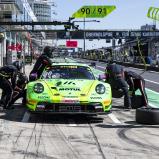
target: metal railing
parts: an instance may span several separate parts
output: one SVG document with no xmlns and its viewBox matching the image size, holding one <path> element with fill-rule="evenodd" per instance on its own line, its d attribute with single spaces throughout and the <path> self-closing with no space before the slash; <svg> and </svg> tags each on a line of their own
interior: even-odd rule
<svg viewBox="0 0 159 159">
<path fill-rule="evenodd" d="M 1 3 L 4 4 L 8 4 L 15 3 L 16 0 L 0 0 L 0 5 Z"/>
</svg>

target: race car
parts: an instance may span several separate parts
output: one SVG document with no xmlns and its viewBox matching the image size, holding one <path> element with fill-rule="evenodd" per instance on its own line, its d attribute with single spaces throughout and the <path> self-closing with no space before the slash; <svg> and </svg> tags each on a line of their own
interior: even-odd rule
<svg viewBox="0 0 159 159">
<path fill-rule="evenodd" d="M 111 108 L 112 100 L 111 86 L 103 81 L 99 81 L 92 71 L 92 67 L 86 64 L 76 63 L 53 63 L 51 67 L 45 68 L 40 79 L 34 81 L 27 84 L 27 102 L 26 104 L 28 109 L 32 112 L 43 112 L 66 113 L 94 113 L 109 112 Z"/>
</svg>

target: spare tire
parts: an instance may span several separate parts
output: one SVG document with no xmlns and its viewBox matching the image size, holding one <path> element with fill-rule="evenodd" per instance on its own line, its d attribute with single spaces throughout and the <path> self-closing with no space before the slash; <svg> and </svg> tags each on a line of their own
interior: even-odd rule
<svg viewBox="0 0 159 159">
<path fill-rule="evenodd" d="M 136 109 L 136 122 L 139 123 L 144 124 L 148 124 L 152 125 L 159 124 L 159 108 L 153 108 L 149 106 L 150 107 L 143 107 Z"/>
</svg>

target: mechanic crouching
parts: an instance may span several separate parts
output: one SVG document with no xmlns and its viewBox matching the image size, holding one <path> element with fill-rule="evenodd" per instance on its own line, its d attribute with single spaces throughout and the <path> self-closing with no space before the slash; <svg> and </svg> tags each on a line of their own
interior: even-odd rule
<svg viewBox="0 0 159 159">
<path fill-rule="evenodd" d="M 106 68 L 106 82 L 107 82 L 111 85 L 112 91 L 113 93 L 113 90 L 117 90 L 121 89 L 123 91 L 124 95 L 124 108 L 127 109 L 131 109 L 131 99 L 129 95 L 128 85 L 126 81 L 125 82 L 124 74 L 124 70 L 123 66 L 113 63 L 114 64 L 108 64 Z"/>
<path fill-rule="evenodd" d="M 11 104 L 14 104 L 16 100 L 20 99 L 18 98 L 24 98 L 22 100 L 22 104 L 25 105 L 26 101 L 26 88 L 25 90 L 26 85 L 28 82 L 28 78 L 25 74 L 21 73 L 19 73 L 15 88 L 14 87 L 14 91 L 12 97 Z"/>
<path fill-rule="evenodd" d="M 147 107 L 148 105 L 148 100 L 145 88 L 145 82 L 144 78 L 140 75 L 134 72 L 130 71 L 126 71 L 124 72 L 125 76 L 125 79 L 129 85 L 129 95 L 133 97 L 134 95 L 135 97 L 135 92 L 138 88 L 140 90 L 143 103 L 142 104 Z"/>
<path fill-rule="evenodd" d="M 19 65 L 14 64 L 12 65 L 7 65 L 0 68 L 0 88 L 2 89 L 1 104 L 0 102 L 1 107 L 5 108 L 3 109 L 8 109 L 12 108 L 11 106 L 11 102 L 13 93 L 16 83 L 16 78 L 18 74 L 20 68 Z"/>
</svg>

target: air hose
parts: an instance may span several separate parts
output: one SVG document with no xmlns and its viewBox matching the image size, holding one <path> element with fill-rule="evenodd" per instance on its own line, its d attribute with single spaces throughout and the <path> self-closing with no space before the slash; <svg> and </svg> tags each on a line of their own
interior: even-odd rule
<svg viewBox="0 0 159 159">
<path fill-rule="evenodd" d="M 144 69 L 142 73 L 140 73 L 140 75 L 147 71 L 147 67 L 146 62 L 141 51 L 140 42 L 139 38 L 137 36 L 137 43 L 139 51 L 139 53 L 141 57 L 142 61 L 144 65 Z"/>
</svg>

